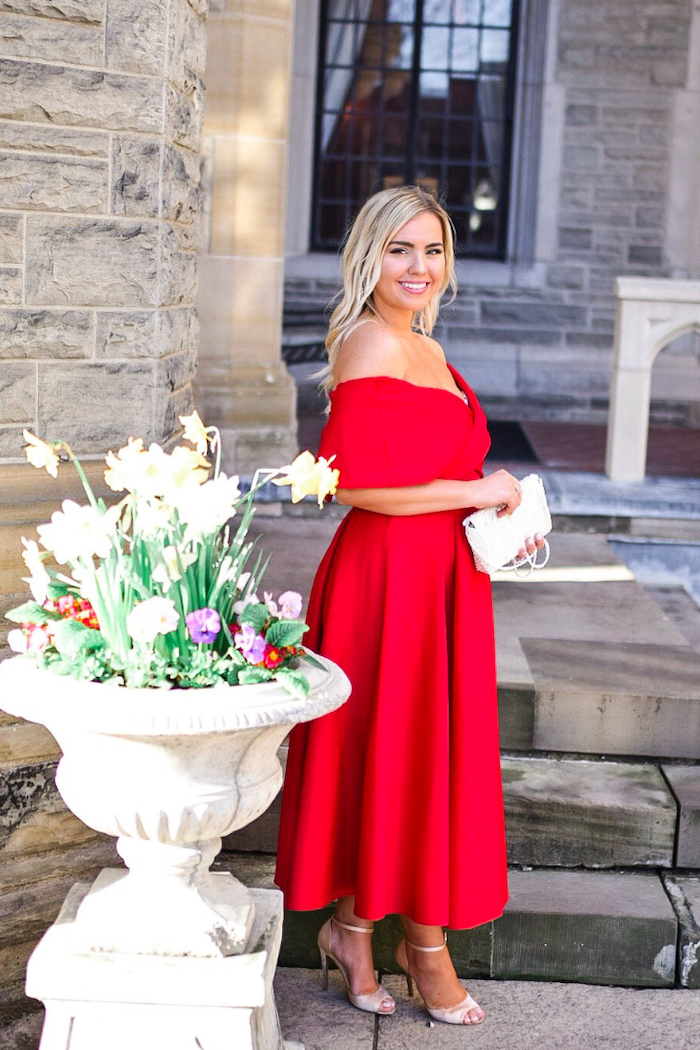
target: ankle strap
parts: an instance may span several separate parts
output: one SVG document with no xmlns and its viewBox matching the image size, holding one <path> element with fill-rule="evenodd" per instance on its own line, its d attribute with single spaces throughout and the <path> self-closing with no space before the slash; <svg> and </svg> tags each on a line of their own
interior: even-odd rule
<svg viewBox="0 0 700 1050">
<path fill-rule="evenodd" d="M 330 918 L 332 918 L 333 923 L 349 931 L 370 934 L 373 932 L 373 926 L 369 927 L 361 927 L 347 924 L 341 921 L 334 915 Z"/>
<path fill-rule="evenodd" d="M 442 945 L 433 947 L 417 945 L 407 939 L 406 942 L 412 949 L 423 952 L 434 952 L 443 950 L 447 944 L 447 933 L 444 931 L 444 940 Z"/>
</svg>

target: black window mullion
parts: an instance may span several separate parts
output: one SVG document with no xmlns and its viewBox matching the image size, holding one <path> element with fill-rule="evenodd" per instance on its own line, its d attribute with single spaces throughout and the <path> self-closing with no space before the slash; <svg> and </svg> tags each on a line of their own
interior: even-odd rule
<svg viewBox="0 0 700 1050">
<path fill-rule="evenodd" d="M 416 0 L 413 28 L 413 57 L 411 73 L 411 86 L 409 111 L 407 115 L 406 140 L 406 162 L 405 181 L 409 184 L 414 184 L 416 179 L 416 151 L 418 120 L 420 100 L 420 84 L 422 49 L 423 0 Z"/>
</svg>

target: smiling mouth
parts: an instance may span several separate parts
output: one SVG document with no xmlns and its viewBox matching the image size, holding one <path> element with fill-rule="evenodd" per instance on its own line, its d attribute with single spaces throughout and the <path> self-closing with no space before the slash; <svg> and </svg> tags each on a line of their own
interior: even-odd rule
<svg viewBox="0 0 700 1050">
<path fill-rule="evenodd" d="M 429 282 L 399 282 L 400 286 L 407 291 L 414 294 L 419 294 L 425 291 L 429 287 Z"/>
</svg>

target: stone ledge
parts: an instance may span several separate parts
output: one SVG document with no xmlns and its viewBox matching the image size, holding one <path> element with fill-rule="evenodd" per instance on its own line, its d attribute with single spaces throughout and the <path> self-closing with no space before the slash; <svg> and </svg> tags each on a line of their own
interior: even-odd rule
<svg viewBox="0 0 700 1050">
<path fill-rule="evenodd" d="M 678 977 L 681 987 L 700 989 L 700 878 L 696 877 L 691 878 L 673 877 L 666 876 L 664 880 L 665 886 L 679 919 L 680 927 L 680 934 L 678 968 Z"/>
</svg>

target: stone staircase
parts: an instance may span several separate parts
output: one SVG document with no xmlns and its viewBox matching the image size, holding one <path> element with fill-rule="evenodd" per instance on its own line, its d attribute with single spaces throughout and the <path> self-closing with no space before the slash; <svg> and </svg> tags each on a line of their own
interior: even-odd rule
<svg viewBox="0 0 700 1050">
<path fill-rule="evenodd" d="M 455 931 L 449 937 L 459 975 L 542 979 L 619 985 L 700 987 L 700 793 L 700 610 L 680 588 L 643 588 L 636 581 L 568 582 L 548 580 L 545 573 L 529 582 L 495 582 L 503 775 L 509 853 L 511 898 L 503 919 L 471 931 Z M 272 885 L 279 803 L 255 824 L 230 837 L 218 862 L 254 885 Z M 552 564 L 554 571 L 573 566 L 620 566 L 605 536 L 556 535 Z M 325 911 L 317 913 L 288 913 L 280 965 L 318 966 L 314 937 Z M 379 923 L 375 939 L 379 966 L 395 972 L 392 950 L 400 931 L 397 917 Z M 282 544 L 284 528 L 277 524 L 265 545 Z"/>
</svg>

